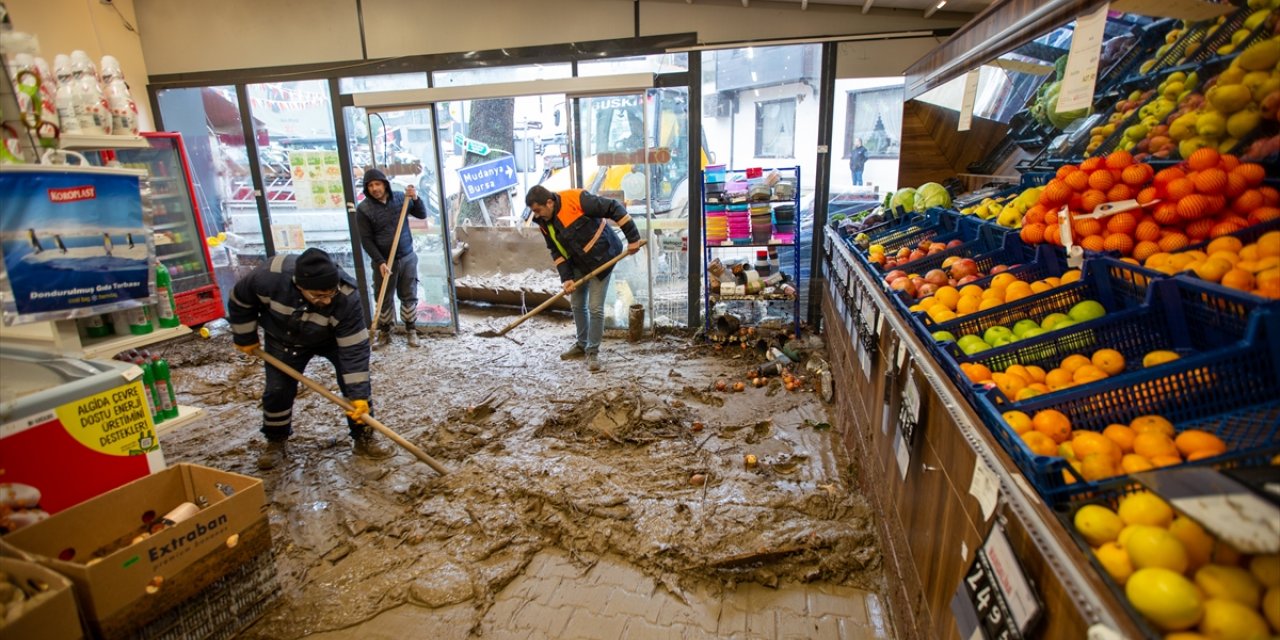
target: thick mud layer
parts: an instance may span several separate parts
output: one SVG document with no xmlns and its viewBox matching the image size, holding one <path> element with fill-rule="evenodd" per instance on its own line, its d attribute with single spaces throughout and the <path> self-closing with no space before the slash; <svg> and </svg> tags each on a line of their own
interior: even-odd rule
<svg viewBox="0 0 1280 640">
<path fill-rule="evenodd" d="M 470 602 L 477 626 L 494 597 L 543 547 L 559 547 L 586 566 L 608 553 L 625 558 L 678 594 L 692 586 L 821 581 L 881 591 L 880 558 L 869 504 L 853 491 L 848 462 L 824 406 L 811 391 L 786 392 L 779 383 L 734 393 L 715 391 L 717 379 L 742 380 L 757 358 L 752 351 L 717 349 L 686 337 L 664 336 L 634 344 L 606 339 L 601 358 L 606 370 L 592 375 L 583 361 L 560 361 L 558 354 L 572 344 L 573 323 L 563 317 L 537 317 L 501 339 L 475 335 L 510 319 L 466 314 L 461 336 L 428 338 L 418 350 L 407 347 L 399 334 L 390 348 L 373 354 L 374 410 L 379 420 L 452 470 L 443 478 L 403 449 L 389 460 L 373 461 L 353 456 L 341 410 L 312 391 L 299 394 L 286 465 L 259 472 L 262 366 L 233 350 L 225 326 L 210 339 L 168 347 L 181 402 L 208 409 L 208 421 L 164 434 L 161 441 L 168 462 L 189 461 L 264 478 L 283 596 L 243 637 L 292 638 L 353 625 L 406 602 L 432 608 Z M 317 359 L 306 374 L 335 389 L 332 366 Z"/>
</svg>

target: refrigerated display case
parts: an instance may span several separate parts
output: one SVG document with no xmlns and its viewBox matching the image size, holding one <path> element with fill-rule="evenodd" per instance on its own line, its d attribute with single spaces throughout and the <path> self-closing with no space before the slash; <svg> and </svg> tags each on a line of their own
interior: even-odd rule
<svg viewBox="0 0 1280 640">
<path fill-rule="evenodd" d="M 184 325 L 195 326 L 224 317 L 221 293 L 213 272 L 213 266 L 205 240 L 205 227 L 195 198 L 191 172 L 181 134 L 172 132 L 142 133 L 149 145 L 147 149 L 120 149 L 113 152 L 117 160 L 127 167 L 143 169 L 149 173 L 150 195 L 157 257 L 164 263 L 172 278 L 174 297 L 178 315 Z"/>
</svg>

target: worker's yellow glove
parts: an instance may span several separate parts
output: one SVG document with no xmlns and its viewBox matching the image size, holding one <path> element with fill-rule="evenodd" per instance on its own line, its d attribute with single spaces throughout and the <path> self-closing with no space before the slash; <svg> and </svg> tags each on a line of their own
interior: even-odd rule
<svg viewBox="0 0 1280 640">
<path fill-rule="evenodd" d="M 347 411 L 346 414 L 349 418 L 359 423 L 363 424 L 362 417 L 370 412 L 370 407 L 367 400 L 359 399 L 350 401 L 353 408 L 351 411 Z"/>
<path fill-rule="evenodd" d="M 236 349 L 247 355 L 254 356 L 254 351 L 260 347 L 260 343 L 256 342 L 249 345 L 234 345 Z"/>
</svg>

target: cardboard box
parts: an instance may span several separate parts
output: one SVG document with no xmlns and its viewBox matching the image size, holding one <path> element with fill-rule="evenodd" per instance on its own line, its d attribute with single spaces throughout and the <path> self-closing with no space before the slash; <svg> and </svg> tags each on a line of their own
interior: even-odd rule
<svg viewBox="0 0 1280 640">
<path fill-rule="evenodd" d="M 1 543 L 11 555 L 17 550 L 36 556 L 37 561 L 71 579 L 92 632 L 107 638 L 126 637 L 270 548 L 270 531 L 263 511 L 267 501 L 261 480 L 192 464 L 181 464 L 133 482 L 3 537 Z M 140 541 L 129 542 L 150 524 L 185 501 L 202 506 L 195 515 Z M 98 551 L 112 548 L 123 541 L 124 546 L 89 565 Z"/>
<path fill-rule="evenodd" d="M 71 582 L 65 577 L 35 563 L 9 558 L 0 558 L 0 569 L 20 584 L 46 584 L 54 596 L 27 608 L 20 617 L 0 628 L 0 637 L 36 640 L 78 640 L 84 637 Z"/>
</svg>

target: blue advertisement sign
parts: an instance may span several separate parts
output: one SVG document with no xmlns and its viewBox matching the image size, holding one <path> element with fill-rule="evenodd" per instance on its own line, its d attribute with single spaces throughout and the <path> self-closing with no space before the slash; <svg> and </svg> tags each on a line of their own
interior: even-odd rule
<svg viewBox="0 0 1280 640">
<path fill-rule="evenodd" d="M 134 300 L 148 300 L 151 295 L 151 264 L 154 254 L 152 234 L 145 222 L 137 172 L 116 170 L 40 167 L 13 167 L 0 171 L 0 248 L 16 312 L 30 320 L 74 317 L 137 305 Z"/>
<path fill-rule="evenodd" d="M 494 160 L 479 164 L 462 167 L 459 171 L 459 177 L 467 201 L 474 201 L 485 196 L 505 190 L 517 185 L 517 173 L 514 156 L 504 156 Z"/>
</svg>

